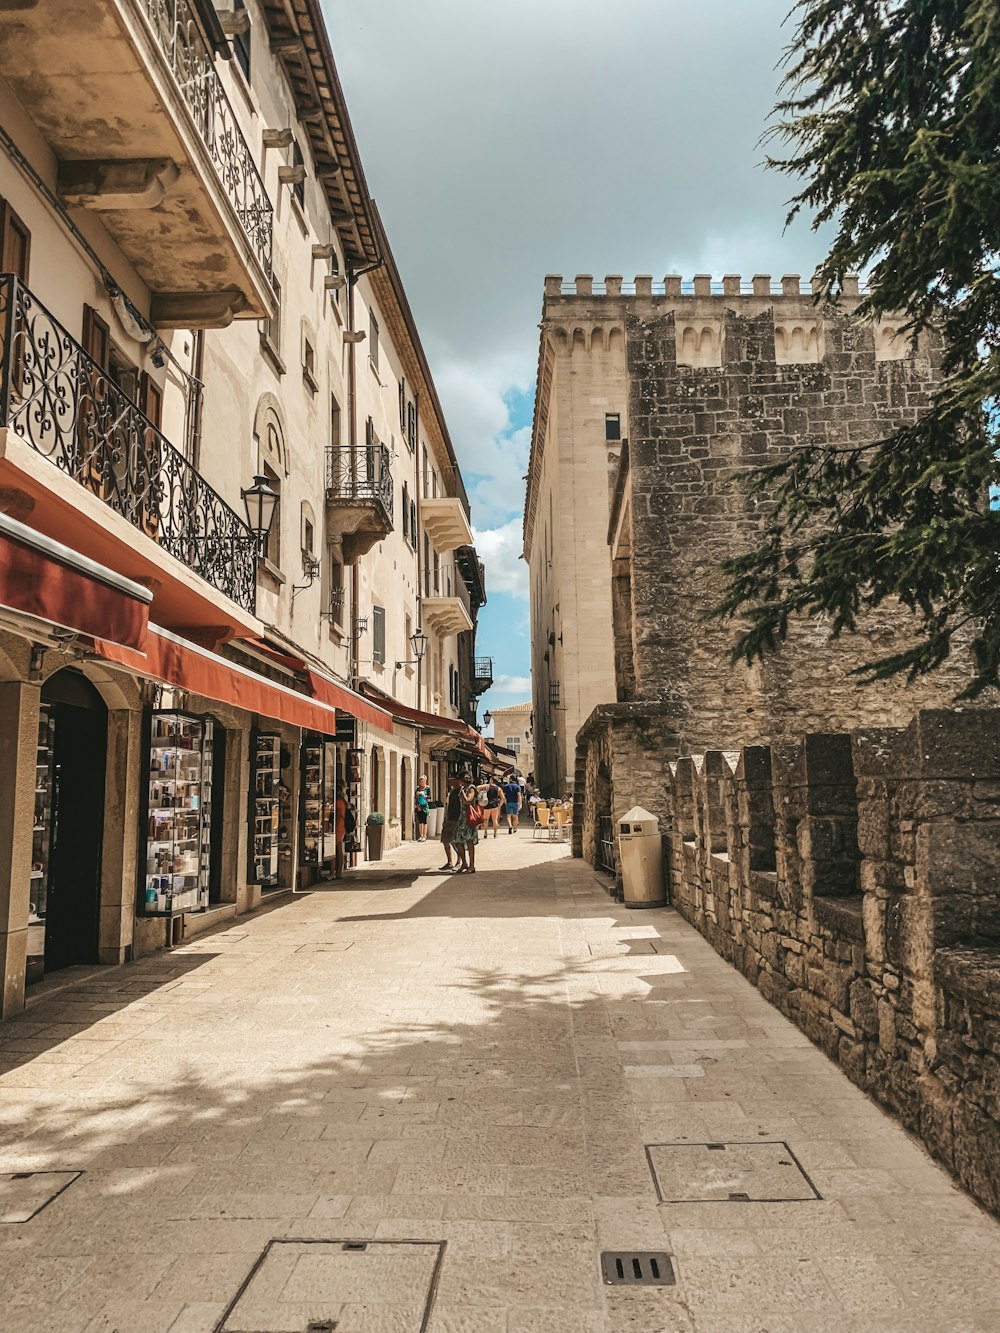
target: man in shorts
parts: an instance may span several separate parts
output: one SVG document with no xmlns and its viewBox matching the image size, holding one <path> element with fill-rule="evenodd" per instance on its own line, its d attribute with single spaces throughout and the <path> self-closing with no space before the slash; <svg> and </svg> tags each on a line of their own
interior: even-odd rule
<svg viewBox="0 0 1000 1333">
<path fill-rule="evenodd" d="M 508 774 L 508 779 L 503 788 L 505 804 L 504 808 L 507 820 L 509 834 L 515 833 L 518 828 L 518 819 L 522 802 L 522 790 L 515 773 Z"/>
</svg>

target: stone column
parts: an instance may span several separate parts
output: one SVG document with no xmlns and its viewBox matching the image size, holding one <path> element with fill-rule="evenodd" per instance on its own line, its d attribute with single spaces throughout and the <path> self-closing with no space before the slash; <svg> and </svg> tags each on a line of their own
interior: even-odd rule
<svg viewBox="0 0 1000 1333">
<path fill-rule="evenodd" d="M 113 709 L 108 712 L 107 758 L 100 898 L 98 957 L 101 964 L 118 964 L 131 960 L 137 890 L 137 855 L 145 855 L 145 837 L 140 844 L 138 825 L 138 811 L 143 785 L 148 776 L 142 742 L 142 713 L 140 709 Z"/>
<path fill-rule="evenodd" d="M 24 999 L 34 803 L 36 753 L 38 740 L 39 686 L 18 681 L 0 682 L 0 781 L 0 960 L 4 966 L 0 991 L 0 1018 L 9 1016 L 23 1009 Z"/>
</svg>

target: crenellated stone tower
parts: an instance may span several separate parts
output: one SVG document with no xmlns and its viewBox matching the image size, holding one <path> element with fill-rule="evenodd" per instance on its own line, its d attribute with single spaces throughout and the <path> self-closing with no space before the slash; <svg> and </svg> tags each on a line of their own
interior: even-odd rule
<svg viewBox="0 0 1000 1333">
<path fill-rule="evenodd" d="M 722 279 L 639 276 L 628 286 L 614 274 L 598 285 L 587 275 L 568 285 L 555 275 L 546 277 L 536 410 L 525 525 L 525 553 L 531 568 L 536 734 L 561 740 L 570 764 L 576 733 L 598 703 L 654 701 L 674 754 L 855 725 L 904 725 L 918 708 L 948 704 L 961 678 L 955 669 L 909 687 L 898 681 L 862 687 L 850 673 L 860 663 L 904 644 L 910 616 L 900 607 L 886 608 L 831 646 L 822 625 L 797 624 L 785 649 L 753 669 L 728 663 L 733 629 L 703 618 L 722 590 L 719 561 L 749 549 L 762 528 L 763 513 L 732 479 L 741 471 L 775 460 L 808 441 L 872 442 L 920 414 L 938 381 L 941 348 L 932 335 L 915 344 L 900 333 L 901 320 L 860 321 L 858 280 L 848 280 L 839 303 L 819 302 L 796 275 Z M 572 633 L 577 674 L 566 654 L 567 616 L 575 617 Z M 546 544 L 538 539 L 550 512 L 553 529 Z M 600 699 L 594 677 L 607 682 Z"/>
</svg>

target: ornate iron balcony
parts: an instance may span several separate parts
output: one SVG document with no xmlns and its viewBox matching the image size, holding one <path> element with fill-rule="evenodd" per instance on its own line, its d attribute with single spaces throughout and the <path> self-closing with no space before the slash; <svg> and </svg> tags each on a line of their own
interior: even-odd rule
<svg viewBox="0 0 1000 1333">
<path fill-rule="evenodd" d="M 256 540 L 246 523 L 217 493 L 22 283 L 11 275 L 0 275 L 0 425 L 11 429 L 40 454 L 247 612 L 254 612 L 256 584 Z"/>
<path fill-rule="evenodd" d="M 328 447 L 326 453 L 326 487 L 328 496 L 350 501 L 372 501 L 382 506 L 388 521 L 390 531 L 393 525 L 394 489 L 390 465 L 391 457 L 389 449 L 383 444 L 376 442 L 355 448 L 347 447 Z"/>
<path fill-rule="evenodd" d="M 273 210 L 260 174 L 227 95 L 214 67 L 213 57 L 198 26 L 189 0 L 139 0 L 157 41 L 171 68 L 200 134 L 214 161 L 219 175 L 251 246 L 267 273 L 271 271 Z"/>
<path fill-rule="evenodd" d="M 484 693 L 493 685 L 493 661 L 491 657 L 474 657 L 471 687 L 471 693 L 478 695 Z"/>
</svg>

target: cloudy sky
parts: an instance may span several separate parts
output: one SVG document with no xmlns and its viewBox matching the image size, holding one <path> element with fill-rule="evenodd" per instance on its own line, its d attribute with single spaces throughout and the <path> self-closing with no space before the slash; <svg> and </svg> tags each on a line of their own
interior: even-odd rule
<svg viewBox="0 0 1000 1333">
<path fill-rule="evenodd" d="M 501 6 L 468 0 L 324 0 L 331 38 L 372 195 L 379 205 L 422 336 L 472 499 L 478 550 L 487 565 L 489 602 L 480 619 L 479 652 L 493 655 L 497 684 L 482 706 L 495 707 L 530 696 L 526 567 L 519 557 L 543 276 L 547 273 L 653 273 L 811 273 L 820 245 L 804 223 L 783 231 L 789 180 L 762 169 L 759 143 L 779 84 L 778 62 L 790 34 L 782 22 L 792 0 L 506 0 Z"/>
</svg>

